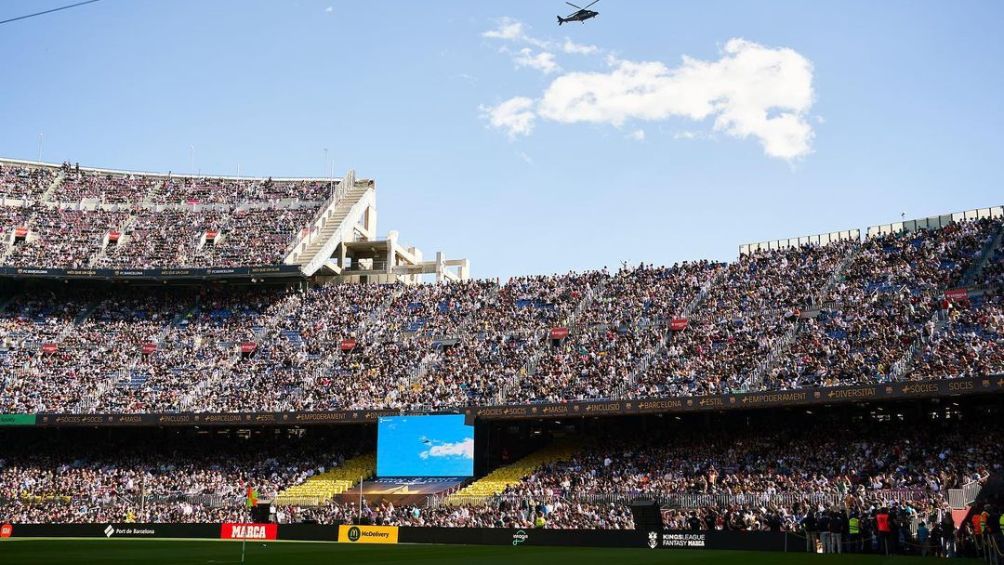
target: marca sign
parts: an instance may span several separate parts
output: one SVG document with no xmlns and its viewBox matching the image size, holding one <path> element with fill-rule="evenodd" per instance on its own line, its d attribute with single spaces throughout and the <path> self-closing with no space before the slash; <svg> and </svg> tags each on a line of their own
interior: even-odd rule
<svg viewBox="0 0 1004 565">
<path fill-rule="evenodd" d="M 275 540 L 277 537 L 277 524 L 254 524 L 232 523 L 223 523 L 221 526 L 220 539 L 245 540 Z"/>
<path fill-rule="evenodd" d="M 0 528 L 0 538 L 10 538 L 13 533 L 13 526 L 9 523 L 4 523 Z"/>
</svg>

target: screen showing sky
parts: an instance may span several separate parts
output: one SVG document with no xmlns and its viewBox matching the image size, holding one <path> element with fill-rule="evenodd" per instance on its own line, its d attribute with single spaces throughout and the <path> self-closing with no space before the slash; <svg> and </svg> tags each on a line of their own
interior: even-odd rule
<svg viewBox="0 0 1004 565">
<path fill-rule="evenodd" d="M 463 415 L 436 415 L 432 416 L 405 416 L 380 418 L 378 424 L 377 473 L 378 477 L 464 477 L 473 475 L 474 449 L 474 427 L 465 425 Z"/>
</svg>

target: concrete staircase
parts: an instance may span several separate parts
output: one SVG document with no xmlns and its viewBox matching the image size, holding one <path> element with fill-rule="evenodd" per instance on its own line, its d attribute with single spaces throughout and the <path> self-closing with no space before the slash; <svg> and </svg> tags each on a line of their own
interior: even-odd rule
<svg viewBox="0 0 1004 565">
<path fill-rule="evenodd" d="M 65 177 L 65 173 L 61 168 L 53 180 L 53 181 L 43 194 L 39 198 L 39 202 L 48 202 L 51 196 L 54 192 L 62 183 Z"/>
<path fill-rule="evenodd" d="M 531 352 L 520 373 L 509 378 L 501 384 L 500 389 L 496 397 L 496 404 L 506 404 L 513 390 L 518 388 L 522 379 L 536 374 L 540 361 L 551 352 L 550 341 L 550 328 L 541 328 L 530 348 Z M 572 328 L 585 310 L 594 302 L 597 297 L 602 295 L 611 277 L 606 277 L 595 286 L 590 288 L 580 299 L 575 308 L 561 324 L 565 327 Z"/>
<path fill-rule="evenodd" d="M 375 190 L 372 185 L 356 185 L 354 175 L 350 172 L 332 198 L 322 207 L 321 211 L 315 219 L 309 232 L 298 239 L 291 247 L 284 261 L 285 264 L 298 265 L 305 274 L 312 275 L 322 268 L 332 256 L 342 241 L 352 241 L 354 237 L 353 228 L 361 219 L 367 207 L 375 204 Z"/>
<path fill-rule="evenodd" d="M 975 280 L 979 277 L 987 263 L 997 249 L 1001 247 L 1002 239 L 1004 239 L 1004 224 L 1003 222 L 994 235 L 990 238 L 978 257 L 963 275 L 960 286 L 965 287 L 972 286 Z"/>
<path fill-rule="evenodd" d="M 399 288 L 393 292 L 358 325 L 353 332 L 357 338 L 364 339 L 367 337 L 367 332 L 370 327 L 375 324 L 380 324 L 385 313 L 404 290 Z M 330 374 L 341 355 L 340 351 L 326 353 L 318 364 L 314 371 L 314 377 L 318 378 L 326 376 Z"/>
<path fill-rule="evenodd" d="M 785 334 L 772 345 L 769 353 L 758 362 L 746 384 L 749 391 L 758 391 L 763 389 L 764 378 L 771 369 L 777 365 L 781 356 L 787 353 L 801 331 L 805 321 L 799 320 L 788 328 Z M 820 289 L 810 300 L 809 307 L 817 308 L 824 303 L 835 286 L 844 279 L 843 275 L 848 266 L 852 264 L 861 249 L 861 245 L 854 245 L 845 254 Z"/>
<path fill-rule="evenodd" d="M 408 386 L 413 386 L 417 383 L 420 383 L 427 374 L 431 367 L 442 360 L 442 350 L 433 349 L 427 352 L 415 367 L 409 371 Z M 470 332 L 472 324 L 478 321 L 477 316 L 470 315 L 463 322 L 446 334 L 440 337 L 457 337 L 461 339 Z M 489 302 L 498 302 L 501 287 L 495 287 L 494 291 L 487 300 Z"/>
<path fill-rule="evenodd" d="M 637 383 L 639 376 L 646 372 L 654 360 L 660 357 L 667 350 L 669 334 L 664 327 L 663 334 L 656 348 L 643 357 L 631 372 L 627 386 L 633 388 Z M 728 269 L 723 265 L 715 275 L 708 280 L 700 289 L 698 293 L 686 306 L 680 315 L 684 318 L 688 318 L 700 307 L 712 288 L 718 284 Z M 626 390 L 622 387 L 617 397 L 625 397 L 630 395 L 630 390 Z"/>
<path fill-rule="evenodd" d="M 135 213 L 131 213 L 128 217 L 117 229 L 120 233 L 120 241 L 115 245 L 127 245 L 129 236 L 126 235 L 131 229 L 139 217 Z M 98 253 L 91 257 L 89 264 L 93 268 L 101 265 L 107 256 L 109 245 L 107 233 L 103 245 Z"/>
<path fill-rule="evenodd" d="M 969 287 L 978 278 L 989 259 L 1001 243 L 1002 237 L 1004 237 L 1004 225 L 1002 225 L 988 241 L 954 286 L 950 286 L 944 290 L 956 287 Z M 910 347 L 890 368 L 889 376 L 890 380 L 897 381 L 904 379 L 913 368 L 915 360 L 923 349 L 926 342 L 925 336 L 921 335 L 913 341 Z M 929 319 L 934 325 L 934 336 L 942 333 L 947 326 L 947 321 L 943 312 L 936 308 Z"/>
</svg>

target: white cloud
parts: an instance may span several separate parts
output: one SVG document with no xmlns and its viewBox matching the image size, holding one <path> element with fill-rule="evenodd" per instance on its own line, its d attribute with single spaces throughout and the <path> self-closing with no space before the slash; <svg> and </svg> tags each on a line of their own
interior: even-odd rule
<svg viewBox="0 0 1004 565">
<path fill-rule="evenodd" d="M 671 68 L 660 62 L 637 62 L 608 57 L 609 72 L 567 72 L 554 79 L 536 101 L 523 97 L 513 98 L 495 107 L 492 112 L 504 109 L 498 121 L 492 119 L 492 126 L 506 130 L 510 136 L 530 134 L 537 117 L 560 123 L 601 123 L 619 127 L 630 121 L 661 121 L 673 118 L 684 118 L 697 121 L 713 118 L 713 129 L 739 139 L 752 137 L 758 140 L 767 156 L 789 160 L 810 154 L 813 130 L 806 116 L 814 100 L 811 62 L 792 49 L 767 47 L 741 39 L 731 39 L 726 44 L 719 60 L 705 61 L 685 56 L 679 66 Z"/>
<path fill-rule="evenodd" d="M 523 161 L 529 165 L 533 165 L 534 163 L 533 159 L 528 155 L 524 152 L 519 152 L 518 155 Z"/>
<path fill-rule="evenodd" d="M 495 29 L 483 32 L 482 36 L 489 39 L 516 40 L 525 37 L 524 30 L 524 26 L 522 22 L 507 17 L 501 19 Z"/>
<path fill-rule="evenodd" d="M 333 10 L 333 6 L 329 5 L 325 10 L 326 13 L 333 13 L 334 9 Z"/>
<path fill-rule="evenodd" d="M 511 139 L 519 135 L 529 135 L 533 130 L 535 124 L 536 116 L 533 110 L 534 103 L 532 99 L 524 97 L 515 97 L 492 107 L 481 107 L 482 115 L 488 119 L 491 127 L 505 130 Z"/>
<path fill-rule="evenodd" d="M 595 54 L 600 52 L 600 49 L 596 46 L 592 45 L 578 44 L 566 38 L 561 46 L 562 52 L 569 54 L 590 55 Z"/>
<path fill-rule="evenodd" d="M 438 445 L 433 445 L 427 450 L 420 452 L 419 455 L 422 459 L 427 459 L 430 457 L 457 457 L 474 460 L 474 442 L 473 438 L 467 438 L 459 442 L 451 443 L 445 443 Z"/>
<path fill-rule="evenodd" d="M 524 48 L 514 55 L 513 59 L 518 68 L 529 67 L 547 74 L 551 74 L 560 70 L 560 66 L 556 62 L 554 54 L 545 51 L 534 54 L 530 48 Z"/>
<path fill-rule="evenodd" d="M 498 48 L 501 53 L 510 54 L 514 62 L 518 68 L 527 67 L 533 68 L 548 74 L 559 71 L 560 67 L 553 52 L 561 52 L 566 54 L 589 55 L 600 53 L 600 49 L 595 46 L 576 43 L 567 38 L 562 42 L 534 37 L 529 34 L 526 25 L 515 19 L 506 17 L 498 20 L 496 27 L 481 34 L 484 38 L 503 41 L 519 45 L 527 45 L 537 48 L 541 52 L 534 54 L 530 47 L 524 47 L 515 51 L 505 46 Z"/>
<path fill-rule="evenodd" d="M 646 137 L 646 132 L 642 129 L 637 129 L 628 134 L 628 138 L 637 141 L 644 141 Z"/>
</svg>

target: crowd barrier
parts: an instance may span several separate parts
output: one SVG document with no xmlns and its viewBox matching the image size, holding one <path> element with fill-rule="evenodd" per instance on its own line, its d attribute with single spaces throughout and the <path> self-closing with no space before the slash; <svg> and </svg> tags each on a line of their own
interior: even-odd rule
<svg viewBox="0 0 1004 565">
<path fill-rule="evenodd" d="M 98 523 L 94 524 L 3 524 L 4 538 L 202 539 L 320 541 L 347 543 L 391 543 L 523 546 L 560 546 L 641 548 L 779 551 L 801 551 L 805 545 L 794 536 L 782 532 L 692 531 L 590 530 L 412 527 L 299 524 L 161 524 Z"/>
<path fill-rule="evenodd" d="M 644 498 L 653 500 L 665 508 L 729 507 L 734 505 L 777 506 L 791 506 L 797 503 L 810 502 L 817 505 L 834 506 L 842 503 L 847 495 L 835 492 L 760 492 L 736 494 L 718 493 L 714 494 L 694 493 L 656 493 L 634 490 L 627 490 L 622 492 L 557 494 L 547 495 L 469 495 L 455 494 L 433 495 L 428 498 L 427 507 L 436 508 L 448 502 L 452 505 L 479 506 L 497 506 L 502 503 L 518 504 L 529 500 L 540 501 L 549 500 L 598 504 L 612 503 L 629 504 L 635 499 Z M 870 497 L 888 502 L 906 502 L 925 499 L 929 495 L 922 489 L 881 489 L 868 492 Z"/>
</svg>

